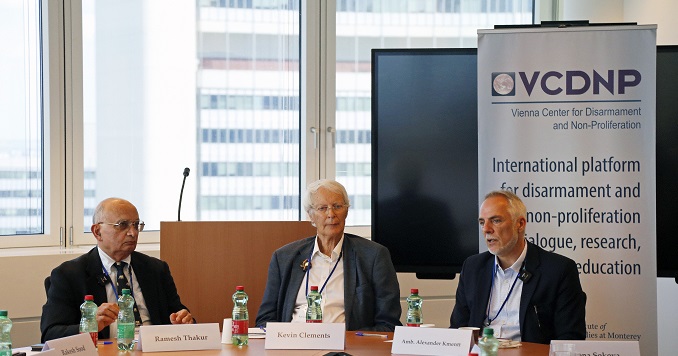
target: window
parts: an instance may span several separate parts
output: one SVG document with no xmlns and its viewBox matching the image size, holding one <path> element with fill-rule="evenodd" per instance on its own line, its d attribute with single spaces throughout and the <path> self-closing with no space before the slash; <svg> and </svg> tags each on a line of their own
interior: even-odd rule
<svg viewBox="0 0 678 356">
<path fill-rule="evenodd" d="M 263 132 L 277 131 L 288 137 L 299 137 L 299 7 L 288 1 L 211 1 L 169 3 L 153 1 L 111 2 L 84 0 L 82 5 L 83 27 L 83 148 L 84 170 L 90 178 L 84 184 L 92 187 L 94 199 L 86 199 L 84 212 L 89 212 L 102 199 L 112 196 L 126 198 L 136 205 L 146 223 L 146 230 L 158 230 L 160 221 L 175 219 L 184 166 L 192 169 L 185 186 L 181 213 L 184 220 L 296 220 L 300 216 L 298 210 L 260 203 L 278 196 L 281 200 L 299 196 L 299 171 L 284 170 L 285 175 L 253 174 L 256 164 L 299 166 L 299 142 L 262 142 Z M 88 232 L 91 216 L 84 216 L 83 230 Z M 252 198 L 260 195 L 263 186 L 269 198 Z"/>
<path fill-rule="evenodd" d="M 346 186 L 353 202 L 347 225 L 370 225 L 371 166 L 370 61 L 372 48 L 403 47 L 475 47 L 476 28 L 487 28 L 496 23 L 531 23 L 532 2 L 524 0 L 328 0 L 324 2 L 295 0 L 202 0 L 174 2 L 73 0 L 65 7 L 53 2 L 37 0 L 7 0 L 0 2 L 0 30 L 7 44 L 0 53 L 2 124 L 0 150 L 0 247 L 94 244 L 89 231 L 93 209 L 100 200 L 113 195 L 131 200 L 147 223 L 142 242 L 158 241 L 159 221 L 175 220 L 184 167 L 192 168 L 183 193 L 182 216 L 183 220 L 289 220 L 306 219 L 298 201 L 307 181 L 334 176 Z"/>
<path fill-rule="evenodd" d="M 43 234 L 45 230 L 44 212 L 43 157 L 41 77 L 40 79 L 41 63 L 41 30 L 39 5 L 36 1 L 13 0 L 0 2 L 0 31 L 3 35 L 4 41 L 3 49 L 0 53 L 0 76 L 3 82 L 0 86 L 0 106 L 3 110 L 0 119 L 0 164 L 0 235 L 18 235 Z"/>
<path fill-rule="evenodd" d="M 371 142 L 370 138 L 371 116 L 370 98 L 371 94 L 371 48 L 458 47 L 477 47 L 477 28 L 492 28 L 494 24 L 529 24 L 532 20 L 532 0 L 336 0 L 336 112 L 327 114 L 334 117 L 336 128 L 335 174 L 338 181 L 345 185 L 349 193 L 368 200 L 371 194 Z M 358 225 L 371 225 L 371 205 L 362 199 L 359 204 L 353 201 L 347 224 Z"/>
<path fill-rule="evenodd" d="M 53 189 L 59 184 L 59 174 L 62 170 L 53 164 L 62 152 L 52 147 L 49 118 L 52 112 L 43 95 L 43 85 L 48 84 L 51 73 L 49 65 L 52 61 L 46 48 L 48 40 L 43 35 L 48 15 L 39 0 L 9 0 L 0 2 L 0 32 L 3 36 L 3 49 L 0 53 L 0 104 L 2 108 L 0 138 L 0 247 L 53 245 L 58 243 L 60 213 L 58 208 L 60 194 Z"/>
</svg>

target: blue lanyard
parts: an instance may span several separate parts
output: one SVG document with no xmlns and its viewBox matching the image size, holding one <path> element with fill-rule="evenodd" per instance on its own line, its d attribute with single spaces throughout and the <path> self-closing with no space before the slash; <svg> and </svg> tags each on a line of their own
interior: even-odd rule
<svg viewBox="0 0 678 356">
<path fill-rule="evenodd" d="M 323 284 L 319 292 L 321 295 L 330 278 L 334 272 L 343 255 L 343 250 L 340 254 L 339 257 L 336 262 L 330 273 Z M 308 259 L 309 263 L 309 267 L 306 271 L 306 296 L 308 296 L 308 290 L 309 278 L 310 270 L 312 267 L 312 263 L 310 263 L 312 257 L 313 251 L 312 249 Z"/>
<path fill-rule="evenodd" d="M 103 262 L 102 264 L 102 268 L 103 272 L 108 280 L 113 289 L 116 299 L 116 300 L 119 299 L 119 295 L 116 286 L 113 282 L 112 278 L 110 278 L 109 274 L 106 269 L 103 265 Z M 131 262 L 129 265 L 128 263 L 128 269 L 130 276 L 130 281 L 129 279 L 130 285 L 130 289 L 131 295 L 134 299 L 133 286 L 133 278 L 131 266 Z"/>
<path fill-rule="evenodd" d="M 497 272 L 497 264 L 495 263 L 493 271 L 490 291 L 490 295 L 488 303 L 486 316 L 486 320 L 485 326 L 489 326 L 500 314 L 508 300 L 520 276 L 520 272 L 517 273 L 516 277 L 513 282 L 508 294 L 504 300 L 500 308 L 497 312 L 494 318 L 490 318 L 489 314 L 491 306 L 492 292 L 494 281 L 495 276 Z M 524 261 L 520 269 L 524 268 L 525 263 Z"/>
</svg>

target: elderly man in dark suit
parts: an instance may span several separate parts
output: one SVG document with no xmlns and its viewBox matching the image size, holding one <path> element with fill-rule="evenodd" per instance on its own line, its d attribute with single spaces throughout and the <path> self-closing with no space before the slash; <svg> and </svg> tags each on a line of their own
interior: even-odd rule
<svg viewBox="0 0 678 356">
<path fill-rule="evenodd" d="M 400 322 L 401 309 L 399 301 L 399 287 L 395 271 L 388 250 L 379 244 L 354 235 L 343 233 L 349 206 L 348 194 L 342 185 L 333 180 L 320 180 L 309 185 L 303 200 L 304 207 L 317 231 L 317 235 L 288 244 L 274 252 L 269 267 L 267 284 L 256 322 L 256 326 L 263 326 L 268 322 L 305 322 L 306 296 L 311 286 L 317 286 L 323 297 L 323 322 L 345 323 L 347 330 L 364 330 L 393 331 Z"/>
<path fill-rule="evenodd" d="M 144 226 L 134 205 L 124 199 L 110 198 L 99 203 L 95 210 L 91 230 L 97 241 L 97 246 L 84 255 L 72 260 L 65 262 L 53 270 L 50 277 L 50 286 L 47 292 L 47 301 L 43 308 L 41 322 L 42 342 L 79 333 L 80 307 L 86 294 L 93 294 L 95 303 L 99 306 L 96 315 L 100 338 L 111 338 L 110 325 L 116 321 L 119 309 L 116 302 L 122 285 L 116 280 L 124 281 L 124 285 L 130 289 L 135 300 L 135 312 L 138 325 L 193 323 L 192 315 L 181 302 L 167 263 L 135 251 L 139 234 Z"/>
<path fill-rule="evenodd" d="M 488 326 L 493 328 L 497 337 L 547 344 L 554 339 L 584 340 L 586 336 L 585 314 L 586 296 L 581 287 L 577 268 L 574 260 L 545 250 L 525 240 L 526 209 L 519 197 L 510 192 L 501 190 L 488 193 L 480 208 L 479 221 L 489 251 L 469 257 L 463 265 L 457 290 L 455 304 L 451 317 L 451 328 L 466 326 L 482 327 Z"/>
</svg>

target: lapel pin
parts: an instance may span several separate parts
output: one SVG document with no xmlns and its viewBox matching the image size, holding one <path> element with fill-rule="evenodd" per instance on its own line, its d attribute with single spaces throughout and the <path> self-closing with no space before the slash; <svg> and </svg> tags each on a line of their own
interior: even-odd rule
<svg viewBox="0 0 678 356">
<path fill-rule="evenodd" d="M 307 259 L 306 259 L 300 264 L 301 270 L 305 272 L 306 270 L 310 268 L 311 264 L 309 260 Z"/>
</svg>

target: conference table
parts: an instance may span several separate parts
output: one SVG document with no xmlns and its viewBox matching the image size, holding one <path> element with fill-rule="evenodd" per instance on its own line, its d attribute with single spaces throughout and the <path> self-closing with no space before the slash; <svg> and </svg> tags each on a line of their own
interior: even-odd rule
<svg viewBox="0 0 678 356">
<path fill-rule="evenodd" d="M 298 356 L 321 356 L 337 350 L 265 350 L 265 339 L 249 339 L 249 346 L 239 347 L 228 344 L 222 344 L 221 350 L 211 350 L 168 352 L 159 352 L 147 353 L 147 355 L 159 356 L 168 355 L 174 356 L 179 355 L 213 356 L 220 355 L 235 355 Z M 347 332 L 344 353 L 356 356 L 366 355 L 370 356 L 391 355 L 391 343 L 394 333 L 378 332 L 387 336 L 387 338 L 358 336 L 353 332 Z M 499 349 L 498 356 L 549 356 L 549 345 L 530 343 L 522 343 L 521 347 L 506 349 Z M 102 356 L 121 356 L 125 353 L 119 353 L 115 344 L 98 345 L 98 354 Z M 127 354 L 132 356 L 145 354 L 141 351 L 134 351 Z"/>
</svg>

